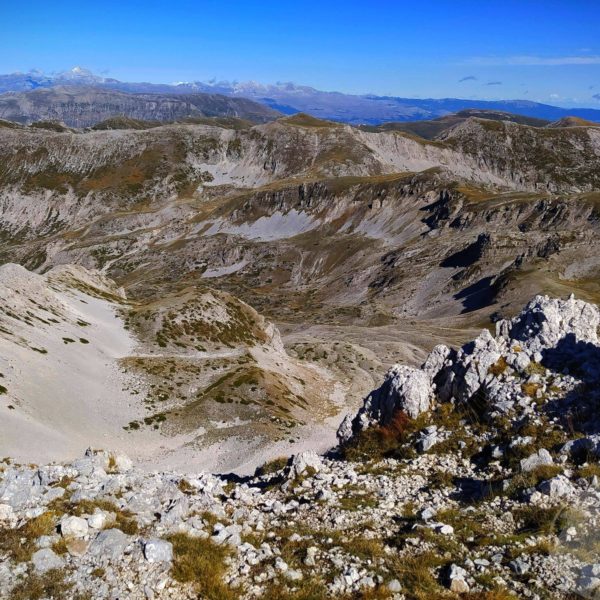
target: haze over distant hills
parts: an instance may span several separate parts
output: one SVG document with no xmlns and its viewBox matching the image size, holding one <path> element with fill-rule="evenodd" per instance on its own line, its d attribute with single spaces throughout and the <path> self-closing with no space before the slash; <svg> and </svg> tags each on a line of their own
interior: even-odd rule
<svg viewBox="0 0 600 600">
<path fill-rule="evenodd" d="M 435 99 L 420 99 L 370 95 L 353 95 L 336 92 L 327 92 L 291 83 L 281 83 L 269 85 L 253 82 L 185 82 L 170 84 L 161 84 L 138 82 L 124 82 L 100 76 L 80 67 L 49 76 L 37 71 L 0 75 L 0 94 L 8 92 L 21 92 L 28 93 L 39 88 L 48 88 L 66 86 L 82 86 L 107 89 L 133 94 L 178 94 L 189 95 L 202 93 L 249 99 L 285 114 L 304 112 L 317 117 L 349 123 L 375 125 L 392 121 L 411 121 L 432 119 L 466 109 L 503 111 L 535 118 L 556 121 L 569 115 L 600 123 L 600 110 L 589 108 L 563 108 L 525 100 L 501 100 L 493 101 L 451 98 Z"/>
</svg>

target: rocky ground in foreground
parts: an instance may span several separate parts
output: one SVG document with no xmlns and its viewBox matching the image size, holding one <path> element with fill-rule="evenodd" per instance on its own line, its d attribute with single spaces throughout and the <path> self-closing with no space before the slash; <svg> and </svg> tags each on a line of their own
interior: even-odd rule
<svg viewBox="0 0 600 600">
<path fill-rule="evenodd" d="M 572 298 L 563 301 L 537 296 L 516 319 L 498 322 L 495 337 L 488 330 L 459 350 L 436 346 L 421 369 L 397 366 L 390 370 L 381 388 L 372 392 L 357 415 L 344 421 L 339 432 L 340 446 L 325 458 L 309 452 L 266 464 L 248 479 L 203 474 L 147 473 L 140 471 L 123 455 L 91 450 L 82 458 L 65 465 L 18 465 L 5 458 L 0 477 L 0 593 L 2 598 L 209 598 L 457 598 L 547 598 L 592 597 L 600 590 L 600 464 L 599 382 L 600 371 L 599 309 Z"/>
</svg>

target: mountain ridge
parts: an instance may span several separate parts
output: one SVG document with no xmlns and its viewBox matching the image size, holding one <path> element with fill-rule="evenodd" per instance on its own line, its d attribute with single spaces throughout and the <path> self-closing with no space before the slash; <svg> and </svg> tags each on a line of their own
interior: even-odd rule
<svg viewBox="0 0 600 600">
<path fill-rule="evenodd" d="M 258 102 L 282 113 L 306 112 L 320 118 L 336 120 L 353 124 L 377 125 L 384 122 L 435 118 L 469 108 L 519 113 L 525 116 L 556 121 L 564 117 L 573 116 L 600 123 L 600 109 L 588 108 L 577 108 L 567 109 L 527 100 L 475 100 L 451 98 L 424 99 L 368 94 L 360 95 L 321 91 L 311 87 L 289 83 L 271 85 L 254 82 L 183 82 L 168 84 L 122 82 L 115 79 L 97 76 L 89 71 L 77 67 L 73 70 L 50 76 L 35 72 L 0 75 L 0 93 L 10 91 L 25 91 L 62 85 L 88 85 L 130 93 L 155 93 L 170 94 L 215 93 L 233 97 L 244 97 Z"/>
</svg>

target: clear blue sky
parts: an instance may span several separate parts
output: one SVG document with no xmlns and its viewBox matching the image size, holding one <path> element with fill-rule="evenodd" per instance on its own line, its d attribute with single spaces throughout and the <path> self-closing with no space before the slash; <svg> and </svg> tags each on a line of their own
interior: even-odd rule
<svg viewBox="0 0 600 600">
<path fill-rule="evenodd" d="M 419 97 L 524 98 L 562 105 L 600 106 L 600 0 L 515 0 L 493 1 L 363 1 L 351 0 L 283 2 L 259 1 L 103 1 L 32 1 L 3 3 L 0 30 L 0 73 L 38 69 L 51 73 L 79 65 L 121 80 L 163 82 L 220 79 L 263 82 L 292 81 L 326 90 Z"/>
</svg>

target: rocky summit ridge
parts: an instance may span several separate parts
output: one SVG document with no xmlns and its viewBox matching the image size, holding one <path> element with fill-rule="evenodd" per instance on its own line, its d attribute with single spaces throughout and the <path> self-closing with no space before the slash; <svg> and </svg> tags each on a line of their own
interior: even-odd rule
<svg viewBox="0 0 600 600">
<path fill-rule="evenodd" d="M 571 297 L 565 300 L 538 295 L 516 317 L 498 321 L 494 335 L 487 329 L 460 349 L 437 345 L 420 368 L 397 364 L 389 371 L 381 387 L 369 394 L 356 415 L 348 417 L 339 429 L 340 444 L 323 457 L 308 451 L 267 463 L 249 478 L 210 474 L 141 471 L 122 453 L 89 449 L 82 458 L 64 464 L 21 465 L 5 458 L 0 470 L 0 595 L 4 598 L 279 598 L 545 598 L 594 597 L 600 589 L 599 539 L 600 505 L 599 338 L 600 311 L 596 306 Z"/>
</svg>

